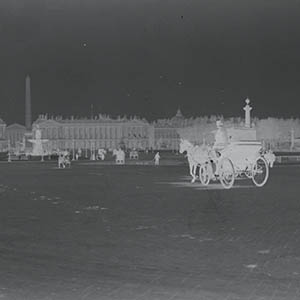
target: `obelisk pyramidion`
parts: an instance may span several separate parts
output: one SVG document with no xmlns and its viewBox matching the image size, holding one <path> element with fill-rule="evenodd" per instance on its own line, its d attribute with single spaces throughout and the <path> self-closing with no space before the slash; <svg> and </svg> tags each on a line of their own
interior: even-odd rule
<svg viewBox="0 0 300 300">
<path fill-rule="evenodd" d="M 32 120 L 31 111 L 31 92 L 30 79 L 29 75 L 26 76 L 25 85 L 25 126 L 27 131 L 31 131 Z"/>
</svg>

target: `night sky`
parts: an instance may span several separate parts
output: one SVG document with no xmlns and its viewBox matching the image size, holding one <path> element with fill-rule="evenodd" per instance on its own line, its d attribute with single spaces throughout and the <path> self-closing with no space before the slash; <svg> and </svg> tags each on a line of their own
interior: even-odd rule
<svg viewBox="0 0 300 300">
<path fill-rule="evenodd" d="M 253 112 L 255 116 L 300 117 L 300 1 L 253 0 L 249 1 L 235 0 L 39 0 L 0 0 L 0 117 L 8 123 L 17 122 L 24 123 L 25 75 L 30 74 L 32 86 L 32 102 L 34 118 L 40 113 L 89 116 L 92 103 L 94 107 L 94 113 L 138 115 L 150 119 L 173 116 L 179 106 L 186 117 L 210 114 L 222 114 L 226 116 L 242 116 L 245 97 L 249 97 L 254 107 Z"/>
</svg>

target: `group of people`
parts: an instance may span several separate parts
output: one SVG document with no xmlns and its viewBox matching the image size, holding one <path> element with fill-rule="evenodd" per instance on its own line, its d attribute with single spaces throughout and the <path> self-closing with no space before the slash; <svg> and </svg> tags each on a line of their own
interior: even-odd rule
<svg viewBox="0 0 300 300">
<path fill-rule="evenodd" d="M 58 155 L 58 168 L 66 168 L 66 166 L 71 166 L 71 163 L 70 154 L 67 150 L 63 151 L 57 151 Z M 125 162 L 125 151 L 120 148 L 113 150 L 113 156 L 115 156 L 115 160 L 116 164 L 124 164 Z M 104 160 L 107 153 L 108 152 L 104 149 L 99 149 L 95 158 L 97 160 Z M 158 166 L 160 162 L 160 155 L 157 151 L 153 159 L 154 163 L 154 165 Z M 81 155 L 81 150 L 78 150 L 75 155 L 75 160 L 78 160 Z"/>
<path fill-rule="evenodd" d="M 62 151 L 64 152 L 59 152 L 58 157 L 58 168 L 66 168 L 66 166 L 71 167 L 71 164 L 70 155 L 68 151 Z"/>
<path fill-rule="evenodd" d="M 113 156 L 115 156 L 115 160 L 116 164 L 124 164 L 125 162 L 125 151 L 120 148 L 113 150 Z M 155 165 L 158 166 L 160 162 L 160 155 L 157 151 L 153 159 Z M 136 151 L 135 149 L 134 151 Z"/>
</svg>

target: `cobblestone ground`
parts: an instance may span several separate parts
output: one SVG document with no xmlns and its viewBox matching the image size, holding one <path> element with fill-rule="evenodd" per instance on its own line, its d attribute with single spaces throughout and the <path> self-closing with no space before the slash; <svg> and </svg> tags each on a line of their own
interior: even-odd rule
<svg viewBox="0 0 300 300">
<path fill-rule="evenodd" d="M 205 189 L 198 183 L 190 184 L 186 167 L 121 166 L 86 165 L 77 163 L 70 169 L 59 170 L 54 163 L 17 162 L 15 163 L 0 163 L 0 299 L 119 299 L 123 300 L 144 299 L 212 300 L 263 299 L 300 299 L 300 166 L 278 166 L 271 170 L 270 179 L 264 188 L 254 188 L 249 180 L 238 180 L 232 190 L 224 190 L 216 183 Z"/>
</svg>

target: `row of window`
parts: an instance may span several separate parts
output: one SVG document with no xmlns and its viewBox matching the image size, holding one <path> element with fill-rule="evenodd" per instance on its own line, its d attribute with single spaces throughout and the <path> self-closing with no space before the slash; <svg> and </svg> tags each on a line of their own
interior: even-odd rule
<svg viewBox="0 0 300 300">
<path fill-rule="evenodd" d="M 53 149 L 80 149 L 78 148 L 87 149 L 109 148 L 111 149 L 116 148 L 118 148 L 120 145 L 119 141 L 113 140 L 98 140 L 94 142 L 88 141 L 53 141 L 55 140 L 48 142 L 45 146 L 46 148 Z M 141 142 L 136 143 L 130 142 L 125 142 L 126 147 L 146 148 L 150 147 L 148 141 L 143 141 Z"/>
<path fill-rule="evenodd" d="M 94 139 L 113 138 L 111 139 L 117 138 L 121 138 L 122 136 L 127 137 L 146 137 L 146 130 L 141 130 L 144 129 L 139 127 L 137 128 L 129 128 L 107 127 L 67 127 L 63 128 L 44 128 L 42 132 L 43 138 L 50 139 L 66 138 L 67 139 Z"/>
<path fill-rule="evenodd" d="M 159 133 L 155 134 L 155 138 L 157 139 L 161 138 L 166 139 L 176 139 L 180 136 L 176 133 L 172 132 L 165 132 L 163 133 Z"/>
</svg>

